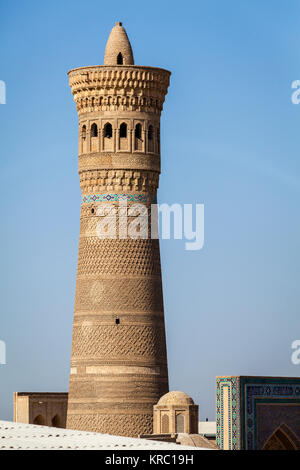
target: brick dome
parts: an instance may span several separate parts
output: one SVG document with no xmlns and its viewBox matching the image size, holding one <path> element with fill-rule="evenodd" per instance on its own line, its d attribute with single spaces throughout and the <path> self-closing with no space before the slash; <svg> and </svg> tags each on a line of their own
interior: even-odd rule
<svg viewBox="0 0 300 470">
<path fill-rule="evenodd" d="M 193 400 L 189 395 L 184 392 L 178 391 L 171 391 L 161 397 L 158 403 L 158 405 L 194 405 L 194 401 Z"/>
</svg>

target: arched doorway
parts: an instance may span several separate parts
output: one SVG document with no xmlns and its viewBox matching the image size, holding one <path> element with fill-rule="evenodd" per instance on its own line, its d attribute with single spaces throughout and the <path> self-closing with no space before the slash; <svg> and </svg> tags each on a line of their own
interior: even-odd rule
<svg viewBox="0 0 300 470">
<path fill-rule="evenodd" d="M 61 426 L 61 420 L 59 415 L 57 413 L 52 419 L 52 425 L 53 427 L 60 428 Z"/>
<path fill-rule="evenodd" d="M 264 445 L 262 450 L 300 450 L 300 441 L 291 429 L 285 424 L 281 424 L 273 433 L 268 439 Z"/>
<path fill-rule="evenodd" d="M 43 416 L 42 415 L 38 415 L 34 418 L 33 423 L 35 425 L 45 425 L 45 420 Z"/>
</svg>

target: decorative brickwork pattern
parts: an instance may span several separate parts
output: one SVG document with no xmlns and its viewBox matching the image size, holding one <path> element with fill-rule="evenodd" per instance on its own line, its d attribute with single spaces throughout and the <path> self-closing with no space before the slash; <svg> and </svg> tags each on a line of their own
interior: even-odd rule
<svg viewBox="0 0 300 470">
<path fill-rule="evenodd" d="M 78 271 L 78 276 L 85 275 L 103 275 L 108 274 L 161 276 L 159 244 L 159 240 L 134 240 L 130 239 L 122 240 L 110 240 L 112 239 L 101 240 L 95 237 L 88 238 L 80 238 L 79 248 Z"/>
<path fill-rule="evenodd" d="M 73 341 L 72 358 L 76 359 L 77 357 L 84 358 L 92 356 L 93 358 L 104 357 L 117 358 L 121 357 L 125 359 L 132 357 L 164 357 L 166 354 L 164 329 L 147 326 L 129 325 L 120 325 L 117 329 L 115 325 L 110 326 L 106 325 L 91 325 L 78 327 L 74 326 L 73 335 Z"/>
<path fill-rule="evenodd" d="M 104 170 L 107 171 L 107 168 L 117 168 L 120 170 L 128 170 L 128 168 L 133 168 L 137 171 L 147 171 L 156 172 L 158 176 L 160 172 L 160 160 L 159 151 L 157 155 L 149 154 L 148 153 L 145 159 L 145 153 L 141 152 L 125 152 L 121 154 L 117 151 L 113 151 L 109 152 L 105 152 L 99 153 L 91 152 L 79 154 L 79 173 L 86 171 Z M 117 181 L 113 188 L 107 189 L 107 186 L 101 186 L 101 191 L 98 185 L 90 191 L 87 186 L 84 193 L 88 194 L 90 193 L 111 192 L 134 192 L 138 190 L 133 186 L 129 184 L 121 188 L 118 188 Z M 80 140 L 80 148 L 82 143 Z"/>
<path fill-rule="evenodd" d="M 94 281 L 90 279 L 78 279 L 75 306 L 75 312 L 94 311 L 98 311 L 100 306 L 103 312 L 111 312 L 115 314 L 122 311 L 131 313 L 140 312 L 163 312 L 161 281 L 160 279 L 139 278 L 129 279 L 131 278 L 115 279 L 113 283 L 111 279 L 102 278 L 98 278 Z M 137 291 L 139 295 L 134 295 Z"/>
<path fill-rule="evenodd" d="M 126 380 L 126 374 L 120 375 L 114 378 L 109 376 L 105 381 L 94 373 L 93 381 L 87 380 L 85 374 L 82 374 L 82 377 L 78 374 L 70 378 L 70 391 L 73 399 L 82 399 L 82 397 L 88 397 L 93 400 L 104 394 L 106 395 L 109 393 L 110 400 L 115 400 L 110 405 L 110 410 L 114 412 L 119 409 L 126 410 L 135 410 L 141 405 L 137 404 L 143 402 L 143 409 L 147 408 L 148 411 L 152 413 L 152 402 L 156 400 L 156 403 L 166 388 L 167 377 L 163 378 L 161 373 L 157 370 L 156 374 L 149 374 L 147 377 L 144 373 L 133 372 L 130 378 L 130 381 Z M 118 402 L 124 393 L 133 396 L 134 403 L 127 403 L 121 406 Z M 98 401 L 95 406 L 98 410 L 107 408 L 107 402 L 99 403 Z M 77 403 L 69 403 L 69 411 L 76 410 Z M 104 363 L 104 367 L 108 367 Z"/>
<path fill-rule="evenodd" d="M 77 430 L 79 429 L 83 429 L 90 432 L 99 432 L 99 429 L 105 429 L 107 434 L 115 435 L 130 436 L 136 437 L 141 434 L 151 434 L 153 430 L 153 421 L 152 412 L 148 414 L 129 415 L 131 414 L 103 415 L 99 414 L 93 415 L 86 414 L 82 415 L 69 415 L 68 420 L 68 428 Z"/>
<path fill-rule="evenodd" d="M 127 200 L 139 202 L 147 202 L 146 194 L 128 194 L 128 193 L 137 191 L 155 193 L 158 187 L 158 175 L 156 172 L 119 170 L 97 170 L 92 171 L 84 171 L 80 172 L 80 185 L 84 194 L 82 202 L 108 201 L 121 200 L 127 197 Z M 94 194 L 88 195 L 89 191 L 93 194 L 96 186 L 101 194 L 96 195 L 101 199 L 93 199 Z M 115 188 L 119 194 L 102 194 L 108 191 L 114 191 Z M 123 189 L 127 193 L 122 193 Z"/>
<path fill-rule="evenodd" d="M 89 113 L 103 111 L 141 111 L 160 114 L 162 110 L 164 99 L 169 83 L 170 72 L 162 69 L 156 69 L 148 67 L 134 66 L 96 66 L 81 68 L 79 74 L 77 70 L 69 71 L 69 79 L 78 113 L 89 112 Z M 87 89 L 89 89 L 89 95 L 85 94 Z M 113 95 L 111 90 L 114 90 Z"/>
</svg>

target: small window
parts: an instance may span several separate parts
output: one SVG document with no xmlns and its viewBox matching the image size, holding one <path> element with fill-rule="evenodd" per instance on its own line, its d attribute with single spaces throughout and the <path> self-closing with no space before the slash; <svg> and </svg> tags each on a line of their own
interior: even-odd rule
<svg viewBox="0 0 300 470">
<path fill-rule="evenodd" d="M 117 57 L 117 65 L 123 65 L 123 57 L 121 52 L 120 52 Z"/>
<path fill-rule="evenodd" d="M 166 414 L 165 413 L 162 417 L 161 422 L 161 430 L 162 434 L 168 434 L 169 432 L 169 416 Z"/>
<path fill-rule="evenodd" d="M 122 123 L 120 127 L 120 138 L 127 138 L 127 125 L 126 123 Z"/>
<path fill-rule="evenodd" d="M 148 140 L 153 140 L 153 128 L 151 124 L 148 129 Z"/>
<path fill-rule="evenodd" d="M 87 126 L 83 125 L 82 130 L 82 139 L 85 140 L 86 140 L 86 127 Z"/>
<path fill-rule="evenodd" d="M 135 138 L 140 139 L 141 139 L 141 132 L 142 134 L 141 124 L 138 123 L 135 128 Z"/>
<path fill-rule="evenodd" d="M 104 136 L 107 138 L 111 138 L 112 136 L 112 125 L 109 123 L 107 123 L 104 128 Z"/>
<path fill-rule="evenodd" d="M 93 207 L 91 210 L 92 215 L 93 214 L 95 213 L 95 209 Z"/>
<path fill-rule="evenodd" d="M 116 325 L 119 325 L 120 324 L 120 320 L 118 317 L 115 321 Z"/>
<path fill-rule="evenodd" d="M 175 422 L 176 429 L 176 433 L 184 433 L 185 431 L 185 419 L 184 415 L 180 414 L 179 413 L 176 417 L 176 424 Z"/>
<path fill-rule="evenodd" d="M 91 137 L 97 137 L 98 135 L 98 129 L 97 124 L 93 123 L 91 127 Z"/>
</svg>

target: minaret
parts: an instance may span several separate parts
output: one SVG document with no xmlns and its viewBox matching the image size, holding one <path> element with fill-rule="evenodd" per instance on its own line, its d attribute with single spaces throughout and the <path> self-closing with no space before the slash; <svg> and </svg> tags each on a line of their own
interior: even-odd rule
<svg viewBox="0 0 300 470">
<path fill-rule="evenodd" d="M 79 250 L 76 290 L 67 423 L 68 428 L 120 435 L 133 436 L 153 431 L 153 406 L 161 396 L 168 392 L 168 376 L 159 243 L 159 239 L 123 237 L 118 230 L 116 238 L 100 238 L 97 229 L 100 220 L 99 209 L 105 205 L 119 210 L 120 203 L 126 201 L 125 212 L 118 212 L 117 222 L 131 223 L 130 209 L 133 204 L 139 203 L 150 212 L 151 204 L 155 203 L 160 171 L 160 116 L 169 83 L 170 72 L 163 69 L 135 65 L 131 46 L 122 23 L 116 23 L 110 34 L 105 50 L 104 65 L 84 67 L 72 70 L 68 74 L 79 117 L 79 172 L 82 197 Z"/>
</svg>

